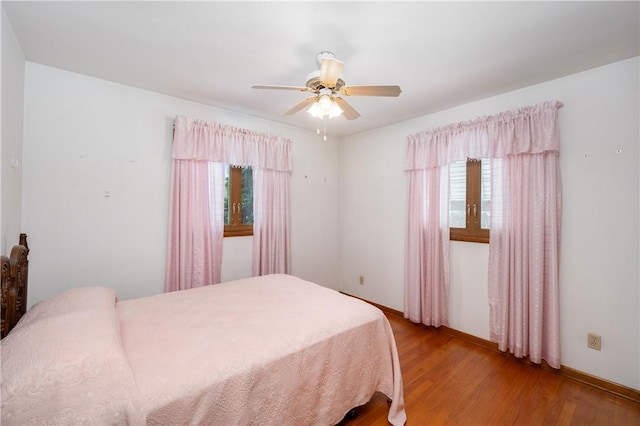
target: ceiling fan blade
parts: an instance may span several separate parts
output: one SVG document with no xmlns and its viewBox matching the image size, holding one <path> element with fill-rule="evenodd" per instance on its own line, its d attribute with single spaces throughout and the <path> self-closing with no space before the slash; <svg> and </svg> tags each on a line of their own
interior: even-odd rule
<svg viewBox="0 0 640 426">
<path fill-rule="evenodd" d="M 347 86 L 340 89 L 341 94 L 348 96 L 388 96 L 397 97 L 401 92 L 400 87 L 395 85 L 386 85 L 382 86 Z"/>
<path fill-rule="evenodd" d="M 268 85 L 254 85 L 250 88 L 257 89 L 265 89 L 286 90 L 293 90 L 305 92 L 310 90 L 306 87 L 290 86 Z"/>
<path fill-rule="evenodd" d="M 288 110 L 283 113 L 283 115 L 292 115 L 299 111 L 303 109 L 307 106 L 316 101 L 317 97 L 316 96 L 312 96 L 307 98 L 306 98 L 292 107 Z"/>
<path fill-rule="evenodd" d="M 344 117 L 349 120 L 352 120 L 357 118 L 361 115 L 348 103 L 342 98 L 340 97 L 334 97 L 334 100 L 343 111 Z"/>
<path fill-rule="evenodd" d="M 323 58 L 321 62 L 320 73 L 320 80 L 326 88 L 333 88 L 336 84 L 341 75 L 344 63 L 334 58 Z"/>
</svg>

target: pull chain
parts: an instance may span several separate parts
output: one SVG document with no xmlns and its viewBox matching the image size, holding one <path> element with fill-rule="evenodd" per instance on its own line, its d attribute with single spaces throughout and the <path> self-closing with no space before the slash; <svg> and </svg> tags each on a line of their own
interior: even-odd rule
<svg viewBox="0 0 640 426">
<path fill-rule="evenodd" d="M 327 140 L 326 133 L 326 128 L 327 116 L 325 116 L 327 115 L 323 116 L 324 130 L 324 138 L 323 138 L 325 142 Z"/>
</svg>

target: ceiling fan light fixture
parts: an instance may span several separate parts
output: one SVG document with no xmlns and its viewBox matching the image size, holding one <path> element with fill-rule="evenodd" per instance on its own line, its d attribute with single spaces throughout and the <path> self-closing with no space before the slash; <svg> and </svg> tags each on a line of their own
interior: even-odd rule
<svg viewBox="0 0 640 426">
<path fill-rule="evenodd" d="M 314 117 L 320 118 L 322 115 L 318 102 L 316 100 L 307 111 L 310 114 Z"/>
<path fill-rule="evenodd" d="M 321 118 L 325 117 L 332 118 L 340 116 L 343 112 L 342 108 L 339 107 L 331 96 L 327 95 L 321 95 L 316 102 L 314 102 L 308 110 L 309 114 L 317 118 Z"/>
<path fill-rule="evenodd" d="M 342 115 L 343 111 L 341 107 L 334 101 L 332 99 L 332 103 L 331 108 L 329 112 L 329 118 L 333 118 Z"/>
<path fill-rule="evenodd" d="M 333 103 L 331 97 L 328 95 L 321 95 L 317 103 L 322 111 L 327 113 L 330 111 L 332 103 Z"/>
</svg>

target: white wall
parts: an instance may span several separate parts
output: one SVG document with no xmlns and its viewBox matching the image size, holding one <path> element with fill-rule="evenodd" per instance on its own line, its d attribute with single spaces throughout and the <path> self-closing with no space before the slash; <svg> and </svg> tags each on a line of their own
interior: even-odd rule
<svg viewBox="0 0 640 426">
<path fill-rule="evenodd" d="M 23 120 L 24 80 L 25 57 L 2 7 L 1 14 L 1 118 L 0 183 L 0 252 L 8 255 L 12 246 L 18 243 L 19 234 L 21 230 L 22 176 Z"/>
<path fill-rule="evenodd" d="M 339 153 L 337 140 L 332 138 L 325 142 L 315 133 L 118 84 L 27 62 L 26 67 L 24 154 L 23 228 L 31 238 L 29 306 L 64 289 L 85 285 L 101 285 L 115 288 L 122 300 L 163 292 L 171 155 L 172 125 L 175 116 L 182 115 L 291 138 L 293 142 L 293 171 L 291 179 L 292 217 L 292 273 L 328 287 L 338 288 L 338 243 Z M 225 238 L 222 279 L 228 280 L 251 276 L 251 237 Z"/>
<path fill-rule="evenodd" d="M 563 212 L 560 287 L 561 340 L 563 365 L 640 390 L 639 193 L 639 60 L 634 58 L 606 66 L 343 139 L 342 143 L 341 256 L 341 278 L 344 291 L 399 310 L 403 310 L 403 263 L 406 217 L 406 178 L 402 170 L 406 136 L 419 131 L 558 98 L 565 106 L 558 112 L 561 140 L 561 170 L 563 182 Z M 453 241 L 451 257 L 450 327 L 485 339 L 489 337 L 487 290 L 488 245 Z M 590 332 L 602 335 L 602 352 L 586 348 L 586 335 Z M 358 284 L 358 275 L 366 277 L 364 286 Z"/>
</svg>

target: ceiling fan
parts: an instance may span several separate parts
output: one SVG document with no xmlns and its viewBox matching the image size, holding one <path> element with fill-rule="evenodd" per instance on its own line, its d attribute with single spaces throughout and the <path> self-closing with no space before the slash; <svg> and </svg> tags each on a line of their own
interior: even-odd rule
<svg viewBox="0 0 640 426">
<path fill-rule="evenodd" d="M 283 115 L 292 115 L 310 105 L 309 112 L 316 117 L 334 117 L 344 113 L 345 118 L 350 120 L 358 118 L 360 114 L 341 96 L 382 96 L 397 97 L 401 92 L 400 86 L 388 85 L 346 86 L 341 76 L 344 63 L 336 59 L 332 52 L 324 51 L 317 54 L 316 60 L 321 69 L 308 75 L 305 87 L 268 85 L 253 85 L 252 88 L 259 89 L 291 90 L 314 93 L 306 98 L 283 113 Z"/>
</svg>

